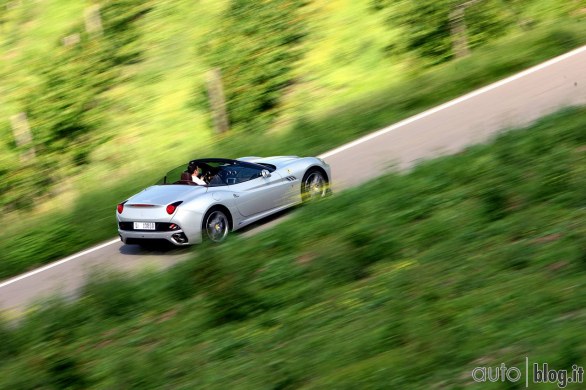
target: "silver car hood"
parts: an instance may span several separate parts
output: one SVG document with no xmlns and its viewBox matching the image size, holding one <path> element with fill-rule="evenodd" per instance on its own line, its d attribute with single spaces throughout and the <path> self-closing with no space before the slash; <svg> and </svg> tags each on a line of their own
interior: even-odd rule
<svg viewBox="0 0 586 390">
<path fill-rule="evenodd" d="M 179 185 L 160 185 L 154 186 L 148 188 L 128 199 L 128 204 L 136 203 L 154 205 L 167 205 L 179 201 L 185 201 L 196 195 L 202 194 L 207 191 L 207 187 L 203 186 Z"/>
</svg>

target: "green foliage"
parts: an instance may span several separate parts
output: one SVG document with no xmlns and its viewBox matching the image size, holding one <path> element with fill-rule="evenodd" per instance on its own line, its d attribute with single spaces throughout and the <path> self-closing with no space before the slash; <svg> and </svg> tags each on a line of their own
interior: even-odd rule
<svg viewBox="0 0 586 390">
<path fill-rule="evenodd" d="M 300 43 L 305 34 L 305 23 L 298 15 L 298 10 L 303 4 L 303 0 L 273 0 L 258 2 L 252 2 L 245 0 L 232 0 L 224 15 L 220 25 L 211 37 L 207 37 L 202 50 L 206 54 L 209 65 L 220 69 L 226 99 L 229 121 L 232 127 L 249 131 L 259 131 L 268 129 L 281 110 L 280 104 L 287 89 L 293 82 L 295 62 L 299 59 L 302 53 Z"/>
<path fill-rule="evenodd" d="M 18 342 L 19 348 L 31 348 L 37 345 L 42 345 L 54 343 L 65 346 L 75 341 L 78 336 L 77 332 L 80 326 L 87 325 L 95 318 L 94 313 L 95 308 L 84 305 L 70 305 L 63 299 L 51 298 L 43 302 L 42 306 L 31 311 L 17 329 L 13 329 L 11 336 L 12 341 Z"/>
<path fill-rule="evenodd" d="M 454 11 L 463 4 L 467 4 L 464 10 L 464 18 L 460 24 L 465 30 L 465 37 L 468 48 L 474 48 L 485 44 L 512 31 L 523 31 L 534 27 L 547 20 L 576 18 L 582 6 L 577 2 L 570 2 L 563 0 L 552 0 L 546 6 L 542 0 L 523 1 L 511 0 L 466 1 L 462 0 L 404 0 L 398 1 L 372 0 L 372 9 L 385 12 L 389 27 L 401 31 L 403 40 L 390 43 L 389 47 L 391 54 L 400 55 L 410 51 L 421 57 L 426 58 L 433 64 L 443 62 L 454 58 L 455 27 L 458 23 Z"/>
<path fill-rule="evenodd" d="M 110 59 L 113 66 L 122 65 L 128 65 L 136 63 L 143 59 L 143 54 L 146 48 L 144 42 L 140 40 L 141 33 L 137 25 L 145 15 L 152 10 L 152 1 L 118 0 L 110 0 L 100 7 L 100 11 L 103 22 L 104 35 L 104 39 L 107 43 L 111 55 Z"/>
<path fill-rule="evenodd" d="M 107 48 L 99 41 L 85 41 L 77 46 L 58 48 L 56 52 L 57 66 L 53 63 L 44 63 L 38 73 L 44 81 L 40 88 L 27 96 L 27 100 L 25 105 L 33 131 L 35 142 L 40 154 L 58 153 L 69 155 L 75 150 L 84 147 L 83 143 L 75 142 L 96 132 L 103 124 L 105 100 L 100 95 L 112 86 L 116 76 Z"/>
<path fill-rule="evenodd" d="M 143 297 L 138 293 L 139 291 L 134 281 L 125 278 L 121 275 L 115 274 L 106 274 L 104 275 L 98 275 L 88 282 L 84 288 L 83 294 L 87 297 L 88 303 L 92 305 L 100 312 L 102 316 L 108 318 L 127 317 L 132 317 L 135 311 L 140 309 L 144 302 Z"/>
<path fill-rule="evenodd" d="M 214 250 L 214 246 L 207 246 L 204 243 L 202 251 L 209 251 L 208 255 L 202 256 L 197 262 L 185 262 L 175 265 L 168 273 L 165 292 L 172 298 L 178 300 L 184 300 L 200 294 L 207 309 L 210 322 L 214 324 L 218 324 L 241 320 L 261 309 L 260 300 L 254 298 L 249 288 L 242 288 L 243 282 L 249 276 L 244 272 L 237 274 L 233 273 L 228 262 L 220 251 Z"/>
<path fill-rule="evenodd" d="M 99 131 L 104 125 L 105 113 L 108 102 L 103 96 L 104 92 L 114 87 L 121 74 L 120 65 L 128 65 L 140 59 L 140 46 L 133 44 L 139 38 L 135 23 L 148 9 L 145 5 L 125 0 L 112 0 L 102 7 L 102 14 L 104 33 L 98 37 L 90 37 L 86 33 L 81 34 L 81 42 L 71 47 L 64 46 L 55 49 L 51 62 L 45 62 L 37 72 L 43 81 L 40 87 L 27 96 L 25 107 L 31 119 L 35 142 L 49 153 L 74 151 L 78 157 L 77 165 L 88 162 L 82 157 L 88 153 L 85 149 L 95 147 L 96 139 L 101 140 Z"/>
<path fill-rule="evenodd" d="M 0 317 L 0 339 L 4 340 L 0 345 L 0 363 L 9 360 L 18 350 L 17 340 L 15 339 L 14 334 L 9 327 L 9 325 Z"/>
<path fill-rule="evenodd" d="M 81 371 L 80 364 L 74 356 L 69 355 L 57 355 L 59 354 L 50 357 L 47 362 L 48 367 L 47 368 L 49 380 L 52 385 L 56 388 L 79 389 L 84 389 L 88 387 L 88 382 Z"/>
<path fill-rule="evenodd" d="M 0 172 L 0 176 L 4 184 L 0 188 L 0 206 L 4 206 L 5 210 L 18 209 L 31 209 L 34 205 L 29 194 L 36 194 L 36 196 L 41 196 L 45 194 L 49 191 L 49 187 L 52 183 L 52 178 L 46 174 L 54 167 L 54 162 L 40 157 L 36 162 L 30 162 L 21 164 L 20 166 L 9 171 Z"/>
<path fill-rule="evenodd" d="M 108 126 L 107 117 L 112 101 L 105 94 L 124 79 L 122 68 L 140 61 L 143 48 L 138 42 L 139 32 L 135 24 L 149 11 L 148 3 L 123 0 L 110 0 L 101 7 L 103 34 L 99 36 L 90 36 L 85 33 L 80 33 L 80 42 L 71 46 L 60 45 L 53 49 L 50 60 L 36 62 L 35 74 L 40 81 L 34 89 L 21 91 L 23 111 L 27 113 L 38 157 L 33 166 L 24 166 L 15 169 L 8 179 L 8 185 L 0 194 L 0 207 L 8 205 L 13 208 L 25 208 L 31 205 L 29 197 L 23 202 L 23 194 L 46 194 L 52 185 L 72 173 L 66 167 L 88 164 L 90 152 L 109 138 L 105 130 Z M 80 24 L 70 31 L 74 33 L 82 29 Z M 30 179 L 36 176 L 40 179 L 34 181 Z"/>
<path fill-rule="evenodd" d="M 205 256 L 198 262 L 198 266 L 195 271 L 195 281 L 199 287 L 204 293 L 205 301 L 209 309 L 209 316 L 212 321 L 217 324 L 241 320 L 256 312 L 260 309 L 259 303 L 246 286 L 247 274 L 243 269 L 240 273 L 234 273 L 220 253 L 210 248 L 210 254 Z"/>
</svg>

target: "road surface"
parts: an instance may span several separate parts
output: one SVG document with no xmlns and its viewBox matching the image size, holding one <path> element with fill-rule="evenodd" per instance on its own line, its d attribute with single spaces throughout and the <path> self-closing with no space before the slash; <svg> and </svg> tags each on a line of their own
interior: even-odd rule
<svg viewBox="0 0 586 390">
<path fill-rule="evenodd" d="M 368 135 L 321 155 L 332 167 L 333 184 L 335 192 L 354 186 L 380 175 L 392 168 L 407 169 L 420 160 L 457 152 L 469 145 L 485 141 L 501 131 L 526 125 L 565 106 L 586 105 L 586 46 L 571 52 L 520 73 Z M 108 268 L 127 271 L 151 267 L 158 268 L 167 267 L 190 256 L 192 252 L 186 248 L 155 252 L 143 250 L 136 246 L 128 246 L 115 239 L 38 269 L 0 283 L 0 309 L 12 313 L 19 312 L 36 299 L 55 294 L 73 297 L 93 270 Z M 252 234 L 279 222 L 277 219 L 248 230 L 244 234 Z"/>
</svg>

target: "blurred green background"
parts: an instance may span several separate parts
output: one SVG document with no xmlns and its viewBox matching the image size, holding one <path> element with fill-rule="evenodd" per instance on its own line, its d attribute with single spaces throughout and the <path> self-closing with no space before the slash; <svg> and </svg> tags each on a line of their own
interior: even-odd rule
<svg viewBox="0 0 586 390">
<path fill-rule="evenodd" d="M 16 329 L 12 324 L 0 325 L 0 388 L 46 388 L 358 388 L 456 388 L 470 385 L 468 367 L 516 360 L 528 353 L 563 368 L 586 362 L 581 335 L 585 234 L 584 131 L 586 112 L 578 109 L 556 114 L 529 129 L 504 136 L 491 145 L 475 147 L 462 154 L 423 165 L 407 176 L 390 175 L 367 185 L 373 197 L 362 203 L 361 191 L 351 190 L 304 209 L 276 228 L 249 239 L 237 237 L 220 248 L 199 248 L 206 253 L 164 272 L 130 278 L 117 275 L 95 277 L 77 303 L 55 302 L 31 312 Z M 162 0 L 156 1 L 0 0 L 0 224 L 0 278 L 5 278 L 115 236 L 114 204 L 158 179 L 168 169 L 195 157 L 318 153 L 586 43 L 586 3 L 582 0 L 491 0 L 467 2 L 448 0 L 298 0 Z M 221 135 L 214 128 L 205 81 L 211 69 L 221 70 L 230 129 Z M 33 143 L 17 145 L 10 118 L 23 111 L 28 119 Z M 98 4 L 102 32 L 87 32 L 86 15 Z M 357 226 L 334 230 L 358 212 L 365 217 Z M 24 157 L 33 146 L 35 158 Z"/>
</svg>

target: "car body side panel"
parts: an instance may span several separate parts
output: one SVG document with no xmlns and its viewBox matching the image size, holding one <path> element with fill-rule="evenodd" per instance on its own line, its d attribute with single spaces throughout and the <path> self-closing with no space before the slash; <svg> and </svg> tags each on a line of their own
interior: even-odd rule
<svg viewBox="0 0 586 390">
<path fill-rule="evenodd" d="M 293 160 L 287 160 L 287 163 L 283 165 L 277 170 L 281 175 L 294 178 L 293 183 L 291 196 L 299 202 L 301 202 L 301 188 L 303 177 L 307 171 L 313 167 L 320 168 L 324 170 L 326 174 L 328 182 L 331 182 L 331 172 L 330 168 L 327 164 L 323 164 L 321 159 L 311 157 L 306 157 Z M 271 163 L 271 158 L 265 158 L 262 162 Z"/>
<path fill-rule="evenodd" d="M 241 183 L 229 186 L 234 193 L 235 203 L 240 214 L 245 217 L 249 217 L 282 206 L 287 203 L 287 198 L 290 186 L 290 182 L 277 173 L 273 172 L 268 178 L 261 177 Z"/>
<path fill-rule="evenodd" d="M 202 211 L 197 208 L 191 209 L 188 207 L 181 207 L 181 205 L 173 217 L 172 222 L 178 225 L 187 237 L 189 243 L 199 243 L 202 241 L 201 230 L 201 222 L 204 216 Z"/>
<path fill-rule="evenodd" d="M 233 202 L 232 192 L 225 187 L 211 187 L 207 193 L 190 200 L 179 206 L 176 213 L 173 218 L 173 222 L 180 226 L 187 237 L 190 243 L 198 243 L 202 241 L 202 224 L 206 212 L 216 205 L 225 206 L 233 217 L 236 211 Z"/>
</svg>

